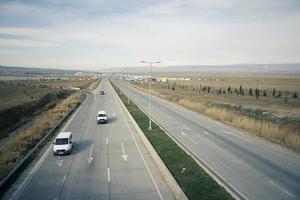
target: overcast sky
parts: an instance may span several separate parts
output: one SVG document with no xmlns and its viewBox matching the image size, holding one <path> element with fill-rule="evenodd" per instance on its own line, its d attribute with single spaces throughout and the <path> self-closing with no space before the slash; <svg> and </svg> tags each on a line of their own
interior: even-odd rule
<svg viewBox="0 0 300 200">
<path fill-rule="evenodd" d="M 109 67 L 140 66 L 139 60 L 157 60 L 163 62 L 158 66 L 181 65 L 214 65 L 248 63 L 291 63 L 300 62 L 300 0 L 176 0 L 172 1 L 156 0 L 51 0 L 26 0 L 22 1 L 0 0 L 0 65 L 47 67 L 60 67 L 72 69 L 101 69 Z"/>
</svg>

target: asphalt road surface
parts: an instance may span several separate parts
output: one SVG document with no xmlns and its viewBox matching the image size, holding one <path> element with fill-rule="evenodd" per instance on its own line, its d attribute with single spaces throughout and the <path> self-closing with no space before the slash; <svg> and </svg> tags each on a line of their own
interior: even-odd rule
<svg viewBox="0 0 300 200">
<path fill-rule="evenodd" d="M 260 199 L 269 200 L 280 199 L 284 200 L 293 199 L 300 199 L 300 155 L 277 145 L 273 144 L 230 127 L 193 112 L 178 105 L 156 97 L 152 97 L 152 118 L 156 121 L 191 152 L 200 160 L 206 164 L 216 173 L 242 197 L 245 199 Z M 132 88 L 128 88 L 125 84 L 118 80 L 115 81 L 124 93 L 129 95 L 132 100 L 141 108 L 149 114 L 149 95 L 145 93 Z"/>
<path fill-rule="evenodd" d="M 145 199 L 153 200 L 154 199 L 174 199 L 174 198 L 163 178 L 141 143 L 134 129 L 129 124 L 110 84 L 107 80 L 103 80 L 97 90 L 97 93 L 89 93 L 84 103 L 64 127 L 64 131 L 72 132 L 75 144 L 72 154 L 68 156 L 53 156 L 51 145 L 29 175 L 14 194 L 13 199 L 43 200 L 68 199 Z M 99 110 L 105 110 L 108 115 L 109 119 L 107 124 L 96 124 L 96 115 Z M 99 95 L 100 88 L 105 91 L 105 95 Z"/>
</svg>

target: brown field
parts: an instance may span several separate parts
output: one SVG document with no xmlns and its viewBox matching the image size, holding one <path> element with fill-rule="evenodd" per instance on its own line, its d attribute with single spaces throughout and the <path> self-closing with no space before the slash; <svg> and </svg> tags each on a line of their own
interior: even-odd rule
<svg viewBox="0 0 300 200">
<path fill-rule="evenodd" d="M 8 108 L 27 103 L 37 100 L 47 94 L 56 92 L 63 89 L 67 89 L 72 87 L 76 87 L 85 88 L 95 80 L 84 80 L 72 81 L 56 80 L 51 81 L 0 81 L 0 111 Z"/>
<path fill-rule="evenodd" d="M 243 129 L 258 136 L 263 137 L 273 142 L 279 143 L 298 151 L 300 150 L 300 92 L 300 77 L 259 77 L 231 76 L 219 77 L 221 76 L 197 77 L 193 76 L 191 81 L 170 81 L 163 83 L 156 82 L 152 84 L 153 94 L 162 98 L 176 103 L 197 112 L 208 116 L 235 127 Z M 256 99 L 255 95 L 251 96 L 248 94 L 250 87 L 254 91 L 256 87 L 266 90 L 266 96 L 260 96 Z M 144 91 L 149 92 L 149 83 L 131 83 L 131 85 Z M 234 90 L 236 87 L 238 90 L 241 84 L 245 91 L 244 95 L 234 93 L 227 93 L 228 85 Z M 236 108 L 238 105 L 244 109 L 253 110 L 258 113 L 250 116 L 241 111 Z M 276 88 L 276 94 L 282 93 L 281 97 L 275 98 L 272 95 L 273 88 Z M 200 90 L 200 84 L 201 88 L 210 86 L 210 92 Z M 216 92 L 220 89 L 226 90 L 226 94 Z M 269 113 L 271 117 L 267 118 L 261 113 Z M 292 97 L 296 91 L 298 98 Z M 260 86 L 260 80 L 262 83 Z"/>
</svg>

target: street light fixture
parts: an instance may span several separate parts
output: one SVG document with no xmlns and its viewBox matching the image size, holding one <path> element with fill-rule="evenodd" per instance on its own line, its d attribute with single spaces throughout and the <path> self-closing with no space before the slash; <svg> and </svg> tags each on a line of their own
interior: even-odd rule
<svg viewBox="0 0 300 200">
<path fill-rule="evenodd" d="M 141 63 L 145 63 L 149 64 L 150 69 L 149 70 L 150 79 L 149 84 L 149 94 L 150 92 L 149 101 L 149 125 L 148 130 L 152 130 L 152 125 L 151 121 L 152 115 L 152 85 L 151 87 L 152 81 L 151 72 L 152 64 L 157 64 L 161 62 L 158 61 L 140 61 Z"/>
</svg>

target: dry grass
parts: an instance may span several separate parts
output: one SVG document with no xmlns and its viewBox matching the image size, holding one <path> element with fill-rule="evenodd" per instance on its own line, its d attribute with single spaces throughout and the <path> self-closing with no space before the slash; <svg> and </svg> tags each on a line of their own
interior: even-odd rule
<svg viewBox="0 0 300 200">
<path fill-rule="evenodd" d="M 58 120 L 62 118 L 67 111 L 78 103 L 82 94 L 80 91 L 71 95 L 46 113 L 42 117 L 35 120 L 32 125 L 21 132 L 15 138 L 10 140 L 6 144 L 1 145 L 0 150 L 0 178 L 2 179 L 16 164 L 26 153 L 30 149 L 44 136 L 49 129 L 53 127 Z"/>
<path fill-rule="evenodd" d="M 152 94 L 159 97 L 176 103 L 196 112 L 200 113 L 225 123 L 231 126 L 243 129 L 251 133 L 261 137 L 265 138 L 270 141 L 286 146 L 293 150 L 300 151 L 300 133 L 299 129 L 292 127 L 288 125 L 281 125 L 267 121 L 263 120 L 259 120 L 237 113 L 233 110 L 228 109 L 215 106 L 207 102 L 200 102 L 197 98 L 193 99 L 190 97 L 185 97 L 175 92 L 171 93 L 162 92 L 157 90 L 152 90 Z M 138 87 L 138 85 L 133 85 L 133 87 L 146 92 L 150 92 L 147 88 Z"/>
<path fill-rule="evenodd" d="M 86 89 L 91 90 L 93 90 L 97 88 L 97 87 L 100 83 L 101 79 L 96 79 L 96 80 L 88 85 Z"/>
</svg>

